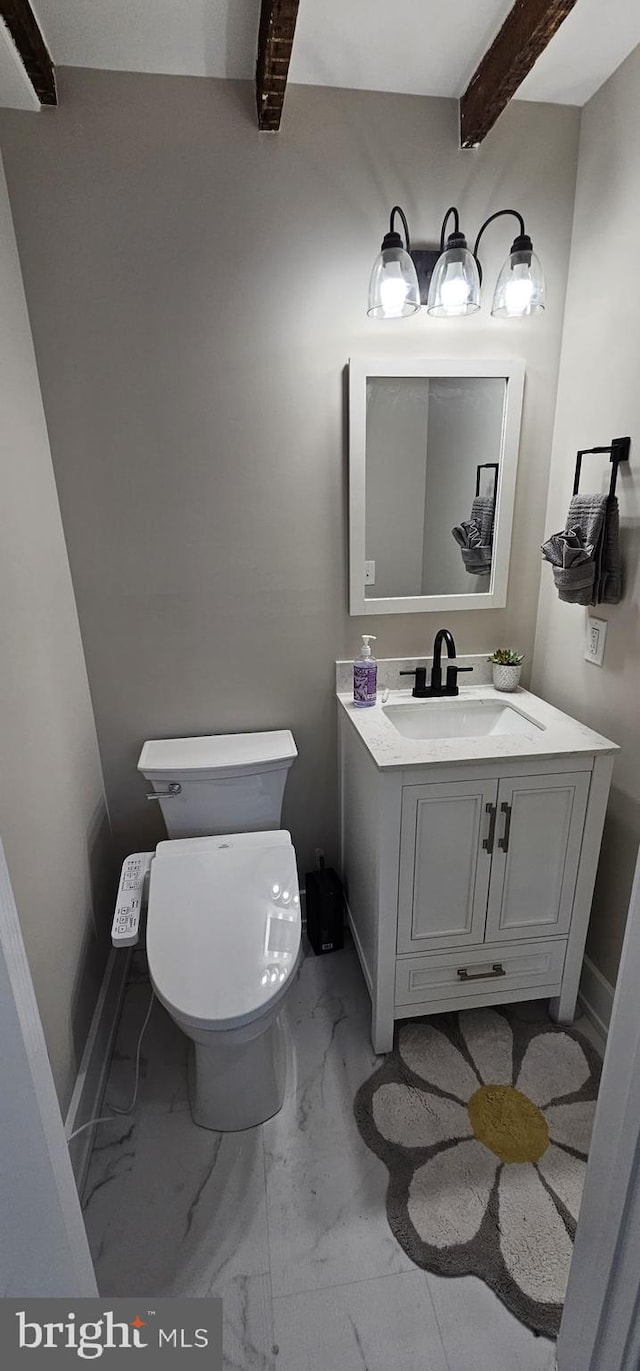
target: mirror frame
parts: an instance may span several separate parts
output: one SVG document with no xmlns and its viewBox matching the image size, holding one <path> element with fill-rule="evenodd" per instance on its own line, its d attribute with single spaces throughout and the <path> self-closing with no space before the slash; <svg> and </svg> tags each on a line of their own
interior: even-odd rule
<svg viewBox="0 0 640 1371">
<path fill-rule="evenodd" d="M 448 359 L 399 357 L 351 357 L 349 367 L 349 615 L 354 616 L 459 610 L 503 608 L 506 604 L 524 385 L 525 368 L 523 359 L 452 358 Z M 488 592 L 445 595 L 425 595 L 371 599 L 364 595 L 366 456 L 366 398 L 367 380 L 372 377 L 479 378 L 505 378 L 507 382 L 496 508 L 492 590 Z"/>
</svg>

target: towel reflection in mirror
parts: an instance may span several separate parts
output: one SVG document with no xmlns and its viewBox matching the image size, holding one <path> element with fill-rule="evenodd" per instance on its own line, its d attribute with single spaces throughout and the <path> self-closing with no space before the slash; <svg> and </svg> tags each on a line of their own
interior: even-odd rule
<svg viewBox="0 0 640 1371">
<path fill-rule="evenodd" d="M 460 547 L 462 559 L 467 573 L 476 576 L 488 576 L 491 572 L 494 521 L 495 517 L 495 498 L 489 495 L 477 495 L 473 501 L 469 520 L 455 526 L 452 530 L 452 535 Z"/>
</svg>

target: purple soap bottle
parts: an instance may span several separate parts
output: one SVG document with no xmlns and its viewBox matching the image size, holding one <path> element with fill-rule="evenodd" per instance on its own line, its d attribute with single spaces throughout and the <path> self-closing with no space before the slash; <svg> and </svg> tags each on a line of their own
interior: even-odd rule
<svg viewBox="0 0 640 1371">
<path fill-rule="evenodd" d="M 354 660 L 353 673 L 353 702 L 355 706 L 362 707 L 373 706 L 376 702 L 377 676 L 377 664 L 375 658 L 371 654 L 370 641 L 377 641 L 374 635 L 364 634 L 360 658 Z"/>
</svg>

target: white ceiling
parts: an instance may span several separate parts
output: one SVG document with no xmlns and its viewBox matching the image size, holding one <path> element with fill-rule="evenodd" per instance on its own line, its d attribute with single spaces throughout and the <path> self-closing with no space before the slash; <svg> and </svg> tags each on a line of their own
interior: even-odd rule
<svg viewBox="0 0 640 1371">
<path fill-rule="evenodd" d="M 346 0 L 301 0 L 289 78 L 294 82 L 441 96 L 460 95 L 511 8 L 514 0 Z"/>
<path fill-rule="evenodd" d="M 582 105 L 592 96 L 640 42 L 640 3 L 636 0 L 578 0 L 575 8 L 568 16 L 518 91 L 518 98 Z"/>
<path fill-rule="evenodd" d="M 290 74 L 291 82 L 446 96 L 459 96 L 513 4 L 513 0 L 301 0 Z M 254 71 L 260 0 L 31 0 L 56 64 L 62 65 L 252 79 Z M 521 87 L 517 98 L 583 105 L 640 41 L 640 0 L 579 0 Z"/>
<path fill-rule="evenodd" d="M 255 68 L 260 0 L 31 0 L 55 64 L 162 73 L 252 78 Z M 317 0 L 305 0 L 313 5 Z"/>
</svg>

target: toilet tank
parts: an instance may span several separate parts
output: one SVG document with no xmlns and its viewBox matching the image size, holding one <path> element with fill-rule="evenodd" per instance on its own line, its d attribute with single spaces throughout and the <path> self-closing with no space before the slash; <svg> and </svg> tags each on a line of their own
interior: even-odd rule
<svg viewBox="0 0 640 1371">
<path fill-rule="evenodd" d="M 138 763 L 138 769 L 150 784 L 149 795 L 158 796 L 169 839 L 231 833 L 274 830 L 280 828 L 283 797 L 288 770 L 298 753 L 291 731 L 263 732 L 145 741 Z"/>
</svg>

